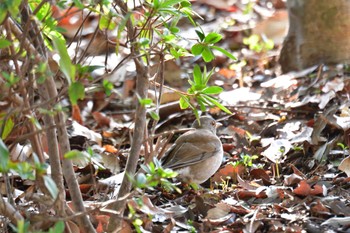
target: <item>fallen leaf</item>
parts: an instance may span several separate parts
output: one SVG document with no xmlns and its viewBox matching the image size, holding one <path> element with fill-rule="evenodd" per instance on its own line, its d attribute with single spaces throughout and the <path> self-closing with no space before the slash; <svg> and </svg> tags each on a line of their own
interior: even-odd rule
<svg viewBox="0 0 350 233">
<path fill-rule="evenodd" d="M 338 169 L 346 173 L 347 176 L 350 177 L 350 156 L 347 157 L 343 159 L 338 167 Z"/>
<path fill-rule="evenodd" d="M 308 184 L 306 180 L 301 180 L 298 186 L 298 187 L 293 190 L 293 194 L 294 193 L 298 195 L 306 197 L 306 196 L 310 195 L 311 189 L 310 185 Z"/>
</svg>

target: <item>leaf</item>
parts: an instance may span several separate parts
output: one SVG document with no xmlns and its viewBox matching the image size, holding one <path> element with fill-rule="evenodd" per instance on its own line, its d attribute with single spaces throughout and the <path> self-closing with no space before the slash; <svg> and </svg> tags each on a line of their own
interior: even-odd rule
<svg viewBox="0 0 350 233">
<path fill-rule="evenodd" d="M 231 54 L 231 53 L 224 49 L 220 47 L 216 46 L 210 46 L 210 48 L 214 49 L 222 53 L 233 60 L 237 60 L 237 58 Z"/>
<path fill-rule="evenodd" d="M 84 85 L 80 82 L 74 82 L 69 86 L 68 95 L 69 93 L 69 98 L 72 104 L 72 105 L 76 105 L 78 100 L 78 99 L 83 100 L 85 96 L 85 90 Z"/>
<path fill-rule="evenodd" d="M 202 75 L 201 70 L 199 66 L 199 65 L 196 64 L 193 69 L 193 73 L 194 83 L 196 85 L 200 85 L 204 84 L 202 82 Z"/>
<path fill-rule="evenodd" d="M 219 34 L 214 32 L 209 33 L 205 38 L 204 41 L 205 42 L 209 44 L 213 44 L 218 42 L 222 39 L 222 35 Z"/>
<path fill-rule="evenodd" d="M 199 43 L 198 43 L 194 45 L 193 45 L 191 49 L 192 54 L 194 55 L 198 55 L 202 54 L 203 51 L 205 47 L 203 44 Z"/>
<path fill-rule="evenodd" d="M 204 95 L 202 96 L 213 104 L 218 107 L 225 112 L 229 114 L 232 114 L 232 112 L 220 103 L 214 98 L 210 96 L 206 95 Z"/>
<path fill-rule="evenodd" d="M 222 92 L 223 90 L 224 89 L 218 86 L 212 86 L 205 88 L 202 92 L 205 94 L 213 95 L 214 94 L 218 94 Z"/>
<path fill-rule="evenodd" d="M 112 16 L 109 14 L 105 14 L 100 17 L 99 24 L 99 28 L 102 30 L 106 30 L 104 29 L 111 30 L 115 29 L 116 25 L 116 23 L 112 20 Z"/>
<path fill-rule="evenodd" d="M 205 35 L 200 31 L 199 30 L 195 30 L 196 33 L 200 40 L 201 41 L 203 41 L 205 39 Z"/>
<path fill-rule="evenodd" d="M 190 105 L 190 104 L 189 100 L 187 96 L 181 96 L 180 101 L 179 99 L 180 108 L 183 109 L 187 109 Z"/>
<path fill-rule="evenodd" d="M 65 160 L 66 159 L 78 159 L 83 157 L 87 157 L 84 155 L 85 154 L 77 150 L 72 150 L 68 152 L 64 155 Z"/>
<path fill-rule="evenodd" d="M 345 158 L 341 161 L 341 162 L 338 167 L 338 169 L 346 173 L 347 176 L 350 177 L 350 156 L 349 156 Z"/>
<path fill-rule="evenodd" d="M 149 98 L 145 98 L 143 99 L 139 99 L 139 103 L 143 106 L 152 105 L 153 104 L 153 100 Z"/>
<path fill-rule="evenodd" d="M 60 56 L 59 64 L 60 68 L 60 69 L 64 74 L 66 77 L 69 84 L 70 84 L 75 81 L 75 67 L 71 62 L 71 60 L 68 54 L 65 41 L 63 37 L 59 37 L 55 35 L 52 35 L 52 38 L 53 44 L 55 48 L 58 52 Z"/>
<path fill-rule="evenodd" d="M 83 10 L 85 6 L 84 5 L 80 0 L 73 0 L 75 6 L 82 10 L 82 8 Z"/>
<path fill-rule="evenodd" d="M 2 135 L 1 134 L 1 139 L 6 139 L 10 133 L 11 133 L 14 126 L 14 123 L 12 119 L 10 118 L 5 121 L 7 122 L 0 121 L 1 125 L 0 123 L 1 128 L 3 128 Z M 5 126 L 2 125 L 5 124 Z"/>
<path fill-rule="evenodd" d="M 51 231 L 52 229 L 52 233 L 63 233 L 64 231 L 65 225 L 63 221 L 58 221 L 54 226 L 54 227 L 50 229 L 50 233 L 51 233 Z"/>
<path fill-rule="evenodd" d="M 153 119 L 157 121 L 159 121 L 160 117 L 159 116 L 156 112 L 152 111 L 149 112 L 149 113 L 152 118 Z"/>
<path fill-rule="evenodd" d="M 58 195 L 58 189 L 54 181 L 53 180 L 50 176 L 44 175 L 46 176 L 43 176 L 45 186 L 48 190 L 53 198 L 54 199 L 56 199 Z"/>
<path fill-rule="evenodd" d="M 204 47 L 203 52 L 202 50 L 202 55 L 203 59 L 205 62 L 209 62 L 213 60 L 215 57 L 213 53 L 209 47 Z"/>
<path fill-rule="evenodd" d="M 2 139 L 0 139 L 0 172 L 6 172 L 8 171 L 9 157 L 9 152 L 7 147 L 4 143 Z"/>
<path fill-rule="evenodd" d="M 11 45 L 12 44 L 9 40 L 5 39 L 0 39 L 0 49 L 3 49 Z"/>
<path fill-rule="evenodd" d="M 206 107 L 204 103 L 206 102 L 205 99 L 204 100 L 201 96 L 197 96 L 197 101 L 200 107 L 200 109 L 203 113 L 204 112 L 206 111 Z"/>
</svg>

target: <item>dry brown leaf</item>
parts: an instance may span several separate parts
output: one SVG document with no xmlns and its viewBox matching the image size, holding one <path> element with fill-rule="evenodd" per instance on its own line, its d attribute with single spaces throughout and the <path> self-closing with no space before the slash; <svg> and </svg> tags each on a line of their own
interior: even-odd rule
<svg viewBox="0 0 350 233">
<path fill-rule="evenodd" d="M 294 193 L 298 195 L 306 197 L 306 196 L 310 195 L 311 189 L 310 185 L 308 184 L 306 180 L 301 180 L 297 188 L 293 190 L 293 194 Z"/>
<path fill-rule="evenodd" d="M 341 162 L 338 168 L 340 170 L 346 173 L 347 176 L 350 177 L 350 156 L 349 156 L 345 158 L 344 158 Z"/>
</svg>

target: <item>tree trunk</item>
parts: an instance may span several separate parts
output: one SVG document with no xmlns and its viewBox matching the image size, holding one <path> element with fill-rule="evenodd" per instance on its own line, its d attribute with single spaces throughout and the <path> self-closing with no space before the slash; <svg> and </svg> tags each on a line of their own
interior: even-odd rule
<svg viewBox="0 0 350 233">
<path fill-rule="evenodd" d="M 283 72 L 288 72 L 294 70 L 300 70 L 314 65 L 323 64 L 350 63 L 350 0 L 336 0 L 332 1 L 326 0 L 288 0 L 287 5 L 290 25 L 288 34 L 284 42 L 280 57 L 280 62 Z"/>
</svg>

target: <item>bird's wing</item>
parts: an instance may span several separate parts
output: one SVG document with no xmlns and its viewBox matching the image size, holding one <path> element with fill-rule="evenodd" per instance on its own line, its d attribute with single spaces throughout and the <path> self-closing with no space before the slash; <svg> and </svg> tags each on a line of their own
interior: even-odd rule
<svg viewBox="0 0 350 233">
<path fill-rule="evenodd" d="M 162 163 L 165 168 L 177 169 L 198 163 L 214 155 L 214 153 L 220 151 L 222 147 L 221 143 L 217 136 L 213 134 L 207 130 L 199 130 L 187 133 L 178 138 L 172 147 L 170 148 L 162 159 Z"/>
</svg>

